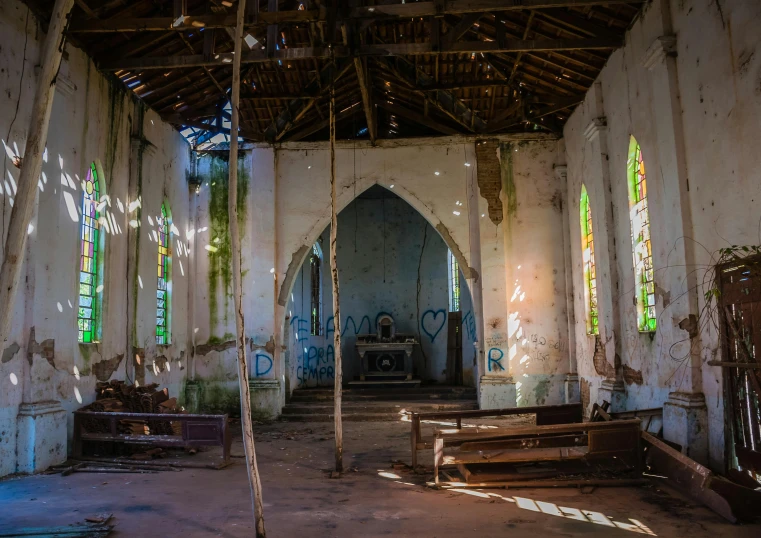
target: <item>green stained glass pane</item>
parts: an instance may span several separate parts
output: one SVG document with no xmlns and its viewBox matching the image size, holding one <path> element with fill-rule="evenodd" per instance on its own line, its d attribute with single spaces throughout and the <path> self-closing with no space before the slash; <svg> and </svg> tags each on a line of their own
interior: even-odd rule
<svg viewBox="0 0 761 538">
<path fill-rule="evenodd" d="M 81 340 L 85 343 L 91 343 L 92 341 L 92 332 L 88 331 L 83 333 L 83 340 Z"/>
<path fill-rule="evenodd" d="M 84 326 L 84 320 L 80 319 L 79 318 L 77 322 L 78 324 L 78 328 L 81 334 L 81 332 Z"/>
<path fill-rule="evenodd" d="M 92 295 L 92 286 L 83 284 L 80 284 L 80 295 Z"/>
<path fill-rule="evenodd" d="M 82 330 L 79 330 L 78 333 L 78 341 L 80 342 L 84 342 L 84 338 L 83 336 L 84 334 Z"/>
</svg>

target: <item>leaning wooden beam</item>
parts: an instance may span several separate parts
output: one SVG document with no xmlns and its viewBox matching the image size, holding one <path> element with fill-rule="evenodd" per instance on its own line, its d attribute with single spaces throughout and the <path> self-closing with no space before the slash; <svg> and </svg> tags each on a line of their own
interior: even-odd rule
<svg viewBox="0 0 761 538">
<path fill-rule="evenodd" d="M 460 15 L 469 13 L 517 11 L 535 9 L 582 7 L 601 5 L 642 4 L 648 0 L 450 0 L 445 2 L 423 2 L 356 7 L 350 10 L 347 17 L 338 19 L 338 22 L 361 19 L 382 21 L 420 17 L 451 15 Z M 100 21 L 75 21 L 69 31 L 80 33 L 156 31 L 169 30 L 175 21 L 172 17 L 155 17 L 151 18 L 116 18 Z M 272 12 L 259 12 L 257 23 L 246 24 L 246 29 L 269 24 L 282 24 L 327 21 L 327 10 L 291 10 Z M 179 30 L 195 28 L 198 24 L 208 28 L 221 28 L 235 26 L 235 18 L 228 15 L 199 15 L 186 17 L 184 23 L 173 28 Z"/>
<path fill-rule="evenodd" d="M 288 134 L 284 139 L 284 141 L 292 142 L 301 140 L 316 133 L 330 125 L 330 118 L 328 117 L 318 122 L 308 123 L 303 129 Z M 358 111 L 361 105 L 361 102 L 356 102 L 335 115 L 335 122 L 337 123 L 351 116 Z"/>
<path fill-rule="evenodd" d="M 412 122 L 420 124 L 435 130 L 443 134 L 452 135 L 463 134 L 459 131 L 435 120 L 429 116 L 425 116 L 409 109 L 384 100 L 379 100 L 377 104 L 381 108 L 392 114 L 395 114 Z"/>
<path fill-rule="evenodd" d="M 374 146 L 377 134 L 377 129 L 373 107 L 372 91 L 364 64 L 361 58 L 354 57 L 354 62 L 363 103 L 363 107 L 366 119 L 369 137 Z"/>
<path fill-rule="evenodd" d="M 65 40 L 64 31 L 74 0 L 56 0 L 52 13 L 41 55 L 41 67 L 31 112 L 29 131 L 18 184 L 18 189 L 11 213 L 0 274 L 0 349 L 5 347 L 9 332 L 11 318 L 14 308 L 29 225 L 34 208 L 36 190 L 41 173 L 43 153 L 45 149 L 56 84 L 56 77 L 60 66 Z"/>
<path fill-rule="evenodd" d="M 191 127 L 217 134 L 230 134 L 231 130 L 227 128 L 187 118 L 179 114 L 162 115 L 162 119 L 168 123 L 182 127 L 182 126 Z M 262 141 L 263 137 L 259 134 L 245 129 L 239 129 L 238 133 L 241 138 L 253 141 Z"/>
<path fill-rule="evenodd" d="M 615 49 L 624 44 L 622 39 L 614 39 L 589 38 L 591 39 L 544 39 L 528 40 L 510 39 L 501 44 L 491 41 L 469 41 L 453 43 L 449 48 L 439 50 L 431 43 L 411 43 L 372 45 L 364 45 L 357 48 L 353 53 L 349 48 L 341 46 L 334 47 L 334 57 L 339 58 L 347 58 L 357 56 L 373 56 L 377 57 L 459 53 L 490 53 L 494 54 L 522 52 L 578 50 Z M 182 56 L 172 56 L 114 59 L 104 60 L 98 63 L 98 67 L 103 71 L 161 69 L 232 64 L 234 53 L 221 53 L 211 58 L 206 58 L 202 54 Z M 268 62 L 274 60 L 293 60 L 317 58 L 328 59 L 331 55 L 331 50 L 326 47 L 305 47 L 276 50 L 271 58 L 262 50 L 243 52 L 241 60 L 243 64 Z"/>
<path fill-rule="evenodd" d="M 335 102 L 335 86 L 333 81 L 330 91 L 330 151 L 331 173 L 330 179 L 331 191 L 331 219 L 330 242 L 330 259 L 332 282 L 332 293 L 333 297 L 335 370 L 334 381 L 334 421 L 335 443 L 335 464 L 337 473 L 343 472 L 342 404 L 342 361 L 341 338 L 341 326 L 339 292 L 339 280 L 337 262 L 337 216 L 335 154 L 336 121 Z"/>
<path fill-rule="evenodd" d="M 243 37 L 243 28 L 246 0 L 239 0 L 235 38 L 235 61 L 233 65 L 233 77 L 231 107 L 231 133 L 229 165 L 228 204 L 229 223 L 232 254 L 232 272 L 234 305 L 235 311 L 236 340 L 241 407 L 243 441 L 252 500 L 257 538 L 265 537 L 265 532 L 261 483 L 258 470 L 252 426 L 251 408 L 248 369 L 246 359 L 246 340 L 242 301 L 241 244 L 238 221 L 237 171 L 238 165 L 238 132 L 240 113 L 239 107 L 240 95 L 240 60 Z"/>
<path fill-rule="evenodd" d="M 315 100 L 330 83 L 338 80 L 352 67 L 352 63 L 344 60 L 335 63 L 331 62 L 315 75 L 313 79 L 309 82 L 304 90 L 305 96 L 292 100 L 285 109 L 265 131 L 265 139 L 273 143 L 279 139 L 296 124 L 298 118 L 302 117 L 307 107 L 311 107 Z M 327 122 L 322 128 L 327 127 Z"/>
</svg>

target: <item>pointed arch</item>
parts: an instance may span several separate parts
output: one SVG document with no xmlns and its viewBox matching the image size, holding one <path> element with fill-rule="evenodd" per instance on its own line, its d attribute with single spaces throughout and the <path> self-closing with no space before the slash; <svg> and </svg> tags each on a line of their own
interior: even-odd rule
<svg viewBox="0 0 761 538">
<path fill-rule="evenodd" d="M 582 183 L 580 202 L 580 218 L 581 232 L 582 260 L 584 275 L 584 281 L 586 312 L 587 333 L 593 335 L 599 334 L 599 318 L 597 302 L 596 271 L 594 248 L 594 240 L 592 214 L 589 198 L 586 188 Z"/>
<path fill-rule="evenodd" d="M 648 208 L 646 171 L 644 158 L 640 146 L 635 137 L 631 135 L 627 164 L 628 187 L 633 259 L 635 278 L 635 294 L 638 316 L 638 327 L 640 332 L 654 332 L 656 328 L 655 289 L 649 214 Z"/>
<path fill-rule="evenodd" d="M 82 219 L 80 227 L 80 262 L 78 316 L 78 343 L 93 343 L 100 341 L 101 329 L 101 319 L 98 296 L 102 275 L 99 270 L 100 232 L 99 222 L 100 186 L 99 176 L 95 162 L 92 162 L 87 172 L 83 183 L 82 208 Z"/>
<path fill-rule="evenodd" d="M 171 300 L 172 296 L 171 273 L 171 213 L 165 201 L 161 207 L 161 214 L 158 220 L 158 256 L 157 289 L 156 332 L 156 345 L 171 345 Z"/>
</svg>

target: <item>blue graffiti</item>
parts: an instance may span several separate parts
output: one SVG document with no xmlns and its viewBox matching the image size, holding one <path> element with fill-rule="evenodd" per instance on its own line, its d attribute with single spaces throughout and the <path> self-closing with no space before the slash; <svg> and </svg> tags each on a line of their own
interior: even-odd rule
<svg viewBox="0 0 761 538">
<path fill-rule="evenodd" d="M 421 318 L 421 327 L 423 332 L 429 337 L 432 344 L 439 333 L 440 333 L 444 326 L 447 318 L 447 311 L 443 308 L 438 310 L 428 310 L 424 312 Z M 429 319 L 432 321 L 428 322 L 433 324 L 430 329 L 426 327 L 426 320 Z M 439 323 L 437 320 L 440 314 L 443 317 Z"/>
<path fill-rule="evenodd" d="M 351 324 L 355 336 L 360 333 L 366 322 L 367 328 L 366 332 L 361 334 L 371 333 L 373 330 L 369 316 L 366 315 L 362 317 L 359 325 L 358 326 L 351 315 L 346 317 L 343 328 L 341 331 L 341 336 L 345 336 Z M 325 329 L 325 334 L 327 338 L 330 333 L 335 333 L 334 322 L 334 317 L 330 316 L 326 322 Z"/>
<path fill-rule="evenodd" d="M 266 354 L 257 353 L 255 356 L 255 366 L 254 368 L 256 377 L 262 376 L 268 374 L 272 370 L 273 362 L 272 358 Z M 261 367 L 262 361 L 265 361 L 266 367 Z"/>
<path fill-rule="evenodd" d="M 468 338 L 472 341 L 476 341 L 476 326 L 475 319 L 470 310 L 463 318 L 462 323 L 465 327 L 467 331 Z"/>
<path fill-rule="evenodd" d="M 504 352 L 498 348 L 490 348 L 488 354 L 488 371 L 504 371 L 505 369 L 501 362 L 504 356 Z"/>
<path fill-rule="evenodd" d="M 309 385 L 312 381 L 318 385 L 325 384 L 330 379 L 334 379 L 335 375 L 334 366 L 334 350 L 332 345 L 328 345 L 326 349 L 314 346 L 307 347 L 301 357 L 301 359 L 296 373 L 298 386 Z"/>
</svg>

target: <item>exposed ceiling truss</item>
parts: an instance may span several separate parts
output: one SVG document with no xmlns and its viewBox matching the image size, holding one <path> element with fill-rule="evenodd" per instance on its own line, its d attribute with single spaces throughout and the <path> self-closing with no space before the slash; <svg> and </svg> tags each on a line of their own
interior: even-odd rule
<svg viewBox="0 0 761 538">
<path fill-rule="evenodd" d="M 611 52 L 623 44 L 624 34 L 646 0 L 437 0 L 433 1 L 393 0 L 248 0 L 242 61 L 240 136 L 249 140 L 286 141 L 327 138 L 329 87 L 335 85 L 339 137 L 369 139 L 417 136 L 543 131 L 557 133 L 599 73 Z M 231 84 L 236 0 L 77 0 L 68 29 L 69 39 L 88 53 L 102 71 L 111 72 L 166 121 L 197 134 L 196 143 L 219 133 L 230 135 L 225 111 Z M 44 23 L 55 0 L 25 0 Z"/>
</svg>

